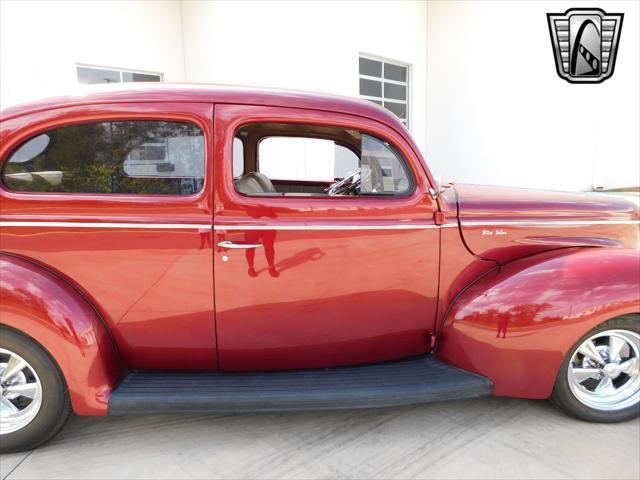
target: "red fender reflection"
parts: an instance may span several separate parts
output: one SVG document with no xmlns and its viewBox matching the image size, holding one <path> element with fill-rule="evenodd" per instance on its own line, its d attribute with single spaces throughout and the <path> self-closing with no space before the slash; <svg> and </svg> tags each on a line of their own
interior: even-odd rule
<svg viewBox="0 0 640 480">
<path fill-rule="evenodd" d="M 488 377 L 494 382 L 494 392 L 498 395 L 533 398 L 547 398 L 551 393 L 559 366 L 568 351 L 581 336 L 602 322 L 623 314 L 640 312 L 640 253 L 636 250 L 608 250 L 598 249 L 568 249 L 537 255 L 510 263 L 486 275 L 460 296 L 447 316 L 442 333 L 438 356 L 449 363 Z"/>
<path fill-rule="evenodd" d="M 111 338 L 100 318 L 80 294 L 65 282 L 50 272 L 24 259 L 4 255 L 0 260 L 1 279 L 0 284 L 0 322 L 4 325 L 17 329 L 35 340 L 55 359 L 66 381 L 74 411 L 82 415 L 106 415 L 108 395 L 119 379 L 121 370 Z"/>
</svg>

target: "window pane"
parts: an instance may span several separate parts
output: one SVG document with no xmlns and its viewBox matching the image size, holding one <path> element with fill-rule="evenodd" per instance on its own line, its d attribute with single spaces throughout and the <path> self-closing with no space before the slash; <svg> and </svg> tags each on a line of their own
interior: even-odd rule
<svg viewBox="0 0 640 480">
<path fill-rule="evenodd" d="M 362 153 L 360 194 L 370 195 L 373 194 L 403 194 L 408 193 L 411 185 L 410 178 L 399 155 L 385 142 L 366 134 L 362 134 Z"/>
<path fill-rule="evenodd" d="M 237 190 L 245 195 L 266 195 L 285 198 L 290 196 L 327 197 L 338 196 L 356 198 L 360 195 L 394 195 L 408 193 L 413 184 L 412 177 L 404 159 L 387 143 L 357 130 L 325 125 L 309 125 L 266 122 L 245 125 L 236 132 L 236 137 L 244 141 L 247 167 L 243 176 L 234 178 L 233 182 Z"/>
<path fill-rule="evenodd" d="M 381 82 L 365 79 L 360 78 L 360 94 L 368 96 L 381 97 L 382 95 L 382 86 Z"/>
<path fill-rule="evenodd" d="M 357 154 L 348 148 L 341 145 L 335 144 L 335 159 L 333 179 L 341 179 L 359 170 L 360 160 Z"/>
<path fill-rule="evenodd" d="M 355 157 L 355 165 L 357 165 L 357 156 L 344 147 L 337 145 L 331 140 L 297 137 L 269 137 L 262 140 L 259 145 L 258 159 L 259 163 L 259 172 L 264 174 L 271 179 L 286 180 L 319 181 L 334 182 L 338 154 L 343 159 L 351 154 L 351 158 Z M 346 154 L 340 150 L 347 150 Z"/>
<path fill-rule="evenodd" d="M 384 78 L 387 79 L 405 82 L 407 81 L 406 75 L 407 73 L 407 69 L 408 68 L 392 64 L 386 63 L 384 65 Z"/>
<path fill-rule="evenodd" d="M 123 72 L 122 74 L 124 82 L 160 82 L 160 76 L 152 74 L 146 74 L 130 72 Z"/>
<path fill-rule="evenodd" d="M 359 60 L 359 74 L 364 75 L 378 77 L 382 76 L 382 62 L 360 57 Z"/>
<path fill-rule="evenodd" d="M 233 177 L 236 178 L 240 176 L 244 173 L 244 145 L 241 139 L 237 137 L 234 137 L 233 144 Z"/>
<path fill-rule="evenodd" d="M 78 79 L 79 83 L 86 84 L 113 83 L 120 83 L 120 74 L 118 71 L 84 67 L 77 67 Z"/>
<path fill-rule="evenodd" d="M 394 84 L 384 83 L 384 96 L 387 98 L 402 100 L 406 100 L 406 86 Z"/>
<path fill-rule="evenodd" d="M 360 95 L 385 107 L 401 119 L 406 127 L 408 123 L 409 67 L 384 61 L 378 61 L 360 58 L 359 68 L 360 70 L 359 87 Z M 368 75 L 380 78 L 380 82 L 372 78 L 361 78 L 365 69 Z M 375 66 L 377 70 L 371 70 Z"/>
<path fill-rule="evenodd" d="M 28 141 L 13 154 L 3 168 L 2 177 L 4 184 L 12 190 L 31 192 L 101 193 L 158 194 L 170 194 L 187 195 L 200 191 L 203 185 L 205 156 L 203 132 L 196 126 L 188 123 L 156 121 L 116 121 L 69 126 L 50 131 Z"/>
<path fill-rule="evenodd" d="M 405 103 L 401 103 L 389 102 L 385 101 L 384 103 L 384 107 L 386 108 L 399 117 L 399 118 L 404 119 L 406 118 L 406 105 Z"/>
</svg>

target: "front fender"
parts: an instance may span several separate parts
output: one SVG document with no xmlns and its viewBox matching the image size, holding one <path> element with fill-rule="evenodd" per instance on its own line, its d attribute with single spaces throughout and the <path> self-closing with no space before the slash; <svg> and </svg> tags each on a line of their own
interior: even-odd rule
<svg viewBox="0 0 640 480">
<path fill-rule="evenodd" d="M 16 329 L 35 340 L 48 352 L 58 365 L 65 379 L 74 411 L 82 415 L 106 415 L 108 396 L 121 376 L 121 368 L 111 336 L 98 314 L 80 294 L 66 282 L 48 270 L 21 258 L 4 255 L 0 257 L 0 324 Z"/>
<path fill-rule="evenodd" d="M 485 376 L 493 381 L 495 395 L 531 398 L 546 398 L 550 396 L 559 367 L 565 356 L 578 339 L 602 322 L 620 315 L 640 312 L 640 252 L 635 250 L 592 248 L 559 250 L 515 261 L 499 268 L 481 278 L 458 298 L 446 317 L 437 352 L 438 357 L 451 364 Z"/>
</svg>

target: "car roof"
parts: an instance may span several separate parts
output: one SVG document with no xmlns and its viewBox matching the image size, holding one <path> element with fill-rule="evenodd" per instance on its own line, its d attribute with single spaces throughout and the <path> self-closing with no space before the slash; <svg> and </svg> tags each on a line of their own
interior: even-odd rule
<svg viewBox="0 0 640 480">
<path fill-rule="evenodd" d="M 368 100 L 310 92 L 224 85 L 153 83 L 123 83 L 118 84 L 81 86 L 79 92 L 72 95 L 48 98 L 13 106 L 0 111 L 0 116 L 3 120 L 30 113 L 64 107 L 96 104 L 130 102 L 182 102 L 225 103 L 312 109 L 359 115 L 371 118 L 393 126 L 402 132 L 404 128 L 401 122 L 392 113 Z"/>
</svg>

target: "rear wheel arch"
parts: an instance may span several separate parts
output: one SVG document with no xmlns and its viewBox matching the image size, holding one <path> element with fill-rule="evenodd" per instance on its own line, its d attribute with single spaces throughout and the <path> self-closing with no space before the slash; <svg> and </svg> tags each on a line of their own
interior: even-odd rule
<svg viewBox="0 0 640 480">
<path fill-rule="evenodd" d="M 0 287 L 0 324 L 13 329 L 32 339 L 45 350 L 58 366 L 68 387 L 74 412 L 87 415 L 106 415 L 108 395 L 119 379 L 123 368 L 111 333 L 96 310 L 78 290 L 67 281 L 45 267 L 24 258 L 12 255 L 0 254 L 0 265 L 2 280 Z"/>
</svg>

